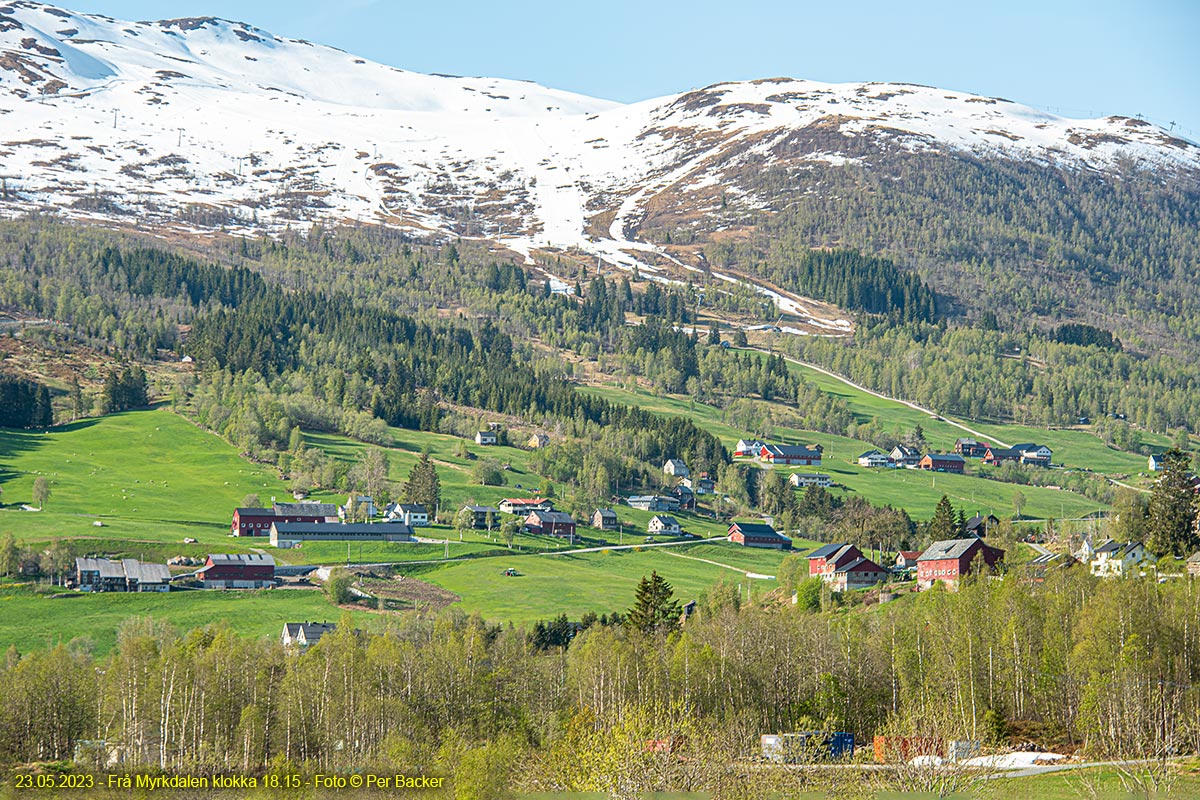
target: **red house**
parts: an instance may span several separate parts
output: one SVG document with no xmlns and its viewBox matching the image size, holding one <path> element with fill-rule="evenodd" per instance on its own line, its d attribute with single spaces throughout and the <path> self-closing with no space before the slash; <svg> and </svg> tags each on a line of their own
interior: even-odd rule
<svg viewBox="0 0 1200 800">
<path fill-rule="evenodd" d="M 202 578 L 205 589 L 251 589 L 268 588 L 274 585 L 275 562 L 272 556 L 264 554 L 210 554 L 204 567 L 198 571 L 197 575 Z"/>
<path fill-rule="evenodd" d="M 823 575 L 833 567 L 839 559 L 848 557 L 856 559 L 863 556 L 856 546 L 844 543 L 834 543 L 825 545 L 815 550 L 808 555 L 810 577 Z"/>
<path fill-rule="evenodd" d="M 535 510 L 525 520 L 524 526 L 530 533 L 573 539 L 576 531 L 576 523 L 570 515 L 564 512 Z"/>
<path fill-rule="evenodd" d="M 939 454 L 931 453 L 926 455 L 918 462 L 918 468 L 924 470 L 963 474 L 965 465 L 965 461 L 963 457 L 957 454 Z"/>
<path fill-rule="evenodd" d="M 967 575 L 975 569 L 993 567 L 1004 559 L 1004 550 L 988 546 L 981 538 L 937 541 L 922 553 L 917 562 L 917 579 L 919 589 L 928 589 L 936 582 L 940 581 L 954 587 L 963 575 Z"/>
</svg>

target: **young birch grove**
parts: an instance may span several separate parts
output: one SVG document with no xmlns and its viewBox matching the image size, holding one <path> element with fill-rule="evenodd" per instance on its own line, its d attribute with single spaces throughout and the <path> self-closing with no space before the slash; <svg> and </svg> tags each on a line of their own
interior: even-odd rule
<svg viewBox="0 0 1200 800">
<path fill-rule="evenodd" d="M 152 619 L 126 621 L 113 651 L 99 658 L 81 640 L 21 655 L 11 648 L 0 666 L 0 759 L 11 764 L 73 758 L 80 742 L 105 742 L 99 751 L 129 767 L 242 771 L 419 767 L 454 776 L 463 786 L 510 786 L 542 790 L 601 791 L 623 797 L 654 789 L 722 791 L 722 796 L 752 796 L 774 784 L 757 761 L 759 734 L 800 730 L 850 731 L 867 751 L 876 733 L 1006 743 L 1006 731 L 1036 729 L 1097 759 L 1163 758 L 1200 751 L 1200 589 L 1195 581 L 1097 580 L 1076 567 L 1031 583 L 1018 576 L 968 578 L 957 593 L 938 589 L 885 604 L 813 612 L 788 604 L 737 604 L 718 586 L 677 630 L 646 633 L 626 624 L 588 626 L 565 647 L 537 648 L 525 629 L 495 625 L 449 610 L 434 618 L 404 616 L 382 636 L 355 632 L 348 618 L 306 653 L 286 652 L 278 641 L 241 638 L 220 625 L 179 633 Z"/>
</svg>

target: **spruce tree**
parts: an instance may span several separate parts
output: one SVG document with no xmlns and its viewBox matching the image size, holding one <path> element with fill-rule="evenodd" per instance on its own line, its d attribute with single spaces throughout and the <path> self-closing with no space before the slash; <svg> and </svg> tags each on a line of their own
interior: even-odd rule
<svg viewBox="0 0 1200 800">
<path fill-rule="evenodd" d="M 1186 556 L 1200 547 L 1200 539 L 1196 527 L 1198 501 L 1190 479 L 1189 460 L 1186 454 L 1177 449 L 1171 449 L 1164 455 L 1165 465 L 1163 473 L 1155 483 L 1149 498 L 1146 548 L 1156 556 L 1169 555 Z"/>
<path fill-rule="evenodd" d="M 435 467 L 429 457 L 429 452 L 425 452 L 411 470 L 404 488 L 405 502 L 423 504 L 431 516 L 436 513 L 440 500 L 440 481 Z"/>
<path fill-rule="evenodd" d="M 947 496 L 943 495 L 936 506 L 934 515 L 929 524 L 929 530 L 930 538 L 934 541 L 946 540 L 956 538 L 957 534 L 957 523 L 954 508 Z"/>
<path fill-rule="evenodd" d="M 679 602 L 673 599 L 673 587 L 654 570 L 649 578 L 643 577 L 635 593 L 635 603 L 628 613 L 626 622 L 629 626 L 645 633 L 670 632 L 677 628 L 682 611 Z"/>
</svg>

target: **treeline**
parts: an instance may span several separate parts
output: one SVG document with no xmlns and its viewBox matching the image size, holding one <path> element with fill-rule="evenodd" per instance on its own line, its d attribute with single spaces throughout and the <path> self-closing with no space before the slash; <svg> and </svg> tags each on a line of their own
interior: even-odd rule
<svg viewBox="0 0 1200 800">
<path fill-rule="evenodd" d="M 1163 354 L 1150 358 L 1123 351 L 1055 342 L 1036 331 L 1015 333 L 955 325 L 915 323 L 896 325 L 885 321 L 860 324 L 852 340 L 837 341 L 818 337 L 791 337 L 780 341 L 779 346 L 792 355 L 847 376 L 869 388 L 944 412 L 975 419 L 1009 421 L 1038 426 L 1074 424 L 1081 415 L 1101 424 L 1101 433 L 1126 450 L 1136 448 L 1137 434 L 1127 429 L 1131 423 L 1159 433 L 1184 428 L 1196 432 L 1200 419 L 1200 371 L 1194 361 Z"/>
<path fill-rule="evenodd" d="M 240 638 L 219 625 L 181 635 L 159 623 L 134 619 L 123 625 L 112 653 L 94 658 L 83 640 L 21 655 L 11 650 L 0 664 L 0 762 L 69 760 L 84 739 L 121 749 L 127 768 L 248 772 L 299 767 L 324 771 L 421 767 L 453 776 L 463 796 L 500 796 L 505 787 L 531 791 L 597 791 L 629 797 L 656 790 L 708 791 L 723 797 L 764 798 L 771 790 L 802 791 L 814 777 L 791 771 L 784 786 L 769 772 L 752 782 L 730 764 L 759 754 L 759 734 L 799 730 L 850 731 L 863 743 L 878 733 L 1007 743 L 1006 730 L 1039 730 L 1044 738 L 1080 743 L 1092 758 L 1157 758 L 1200 750 L 1200 596 L 1187 582 L 1101 581 L 1074 567 L 1049 571 L 1039 583 L 1012 572 L 1003 581 L 969 578 L 956 594 L 937 589 L 866 610 L 836 610 L 837 597 L 819 597 L 830 611 L 813 613 L 788 602 L 744 601 L 736 586 L 718 585 L 705 595 L 678 634 L 647 634 L 623 624 L 593 624 L 573 636 L 561 620 L 535 631 L 495 626 L 448 611 L 434 620 L 406 614 L 382 635 L 356 635 L 349 617 L 304 655 L 286 655 L 277 640 Z M 669 757 L 645 745 L 650 740 L 674 741 Z M 911 789 L 900 770 L 889 788 Z"/>
<path fill-rule="evenodd" d="M 866 256 L 851 250 L 813 250 L 799 245 L 795 241 L 775 240 L 764 261 L 753 271 L 803 295 L 827 301 L 845 309 L 885 315 L 894 320 L 908 322 L 917 321 L 934 322 L 939 315 L 936 294 L 917 275 L 899 270 L 890 260 Z"/>
<path fill-rule="evenodd" d="M 6 375 L 0 375 L 0 427 L 34 429 L 43 429 L 53 425 L 53 414 L 50 393 L 45 385 L 32 381 Z"/>
</svg>

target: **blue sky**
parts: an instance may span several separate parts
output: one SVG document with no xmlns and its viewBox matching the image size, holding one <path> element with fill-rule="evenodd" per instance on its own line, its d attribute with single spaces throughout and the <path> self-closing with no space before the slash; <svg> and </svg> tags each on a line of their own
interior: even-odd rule
<svg viewBox="0 0 1200 800">
<path fill-rule="evenodd" d="M 612 0 L 605 2 L 411 2 L 400 0 L 58 0 L 67 7 L 130 20 L 213 15 L 248 22 L 277 34 L 329 44 L 386 64 L 417 71 L 527 79 L 550 86 L 621 101 L 641 100 L 722 81 L 787 75 L 831 82 L 871 80 L 911 82 L 1011 99 L 1072 117 L 1140 114 L 1200 142 L 1200 0 L 1040 0 L 917 2 L 865 0 L 746 0 L 738 1 Z"/>
</svg>

